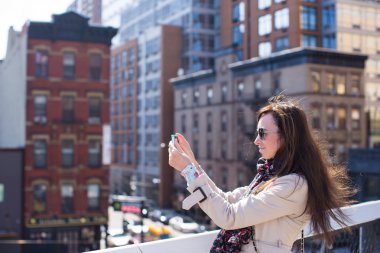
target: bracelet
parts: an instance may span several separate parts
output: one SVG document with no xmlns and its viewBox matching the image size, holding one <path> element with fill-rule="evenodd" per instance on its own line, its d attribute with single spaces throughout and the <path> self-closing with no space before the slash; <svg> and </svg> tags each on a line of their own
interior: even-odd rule
<svg viewBox="0 0 380 253">
<path fill-rule="evenodd" d="M 198 177 L 199 177 L 199 174 L 196 168 L 193 164 L 189 164 L 182 170 L 181 174 L 186 180 L 188 185 Z"/>
</svg>

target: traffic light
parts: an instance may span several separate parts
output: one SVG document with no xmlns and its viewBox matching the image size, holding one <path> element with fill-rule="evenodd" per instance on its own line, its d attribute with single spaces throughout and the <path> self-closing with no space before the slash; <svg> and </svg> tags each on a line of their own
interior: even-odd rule
<svg viewBox="0 0 380 253">
<path fill-rule="evenodd" d="M 121 203 L 120 201 L 113 201 L 112 205 L 115 212 L 116 211 L 120 211 L 121 209 L 122 204 Z"/>
<path fill-rule="evenodd" d="M 141 217 L 146 218 L 148 218 L 148 208 L 146 206 L 142 205 L 141 208 Z"/>
</svg>

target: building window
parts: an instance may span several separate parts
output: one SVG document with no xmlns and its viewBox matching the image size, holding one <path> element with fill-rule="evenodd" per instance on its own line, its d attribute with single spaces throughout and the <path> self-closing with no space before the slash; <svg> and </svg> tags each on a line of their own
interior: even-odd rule
<svg viewBox="0 0 380 253">
<path fill-rule="evenodd" d="M 100 208 L 100 185 L 98 184 L 89 184 L 87 187 L 87 191 L 88 209 L 91 210 L 99 210 Z"/>
<path fill-rule="evenodd" d="M 74 96 L 63 96 L 62 99 L 62 118 L 63 122 L 68 123 L 72 123 L 74 120 Z"/>
<path fill-rule="evenodd" d="M 181 129 L 182 133 L 185 133 L 186 131 L 186 115 L 185 114 L 181 116 Z"/>
<path fill-rule="evenodd" d="M 307 47 L 316 47 L 317 45 L 317 37 L 313 35 L 302 35 L 302 46 Z"/>
<path fill-rule="evenodd" d="M 71 52 L 65 52 L 63 55 L 63 73 L 64 71 L 63 78 L 66 79 L 74 79 L 75 77 L 75 54 Z"/>
<path fill-rule="evenodd" d="M 258 46 L 259 54 L 260 57 L 264 57 L 270 55 L 272 52 L 271 42 L 262 42 L 261 44 L 260 42 Z"/>
<path fill-rule="evenodd" d="M 207 148 L 206 146 L 207 150 L 206 149 L 207 154 L 206 152 L 207 159 L 211 159 L 212 157 L 212 140 L 207 140 Z"/>
<path fill-rule="evenodd" d="M 323 28 L 326 28 L 335 27 L 336 23 L 336 17 L 335 6 L 333 5 L 325 7 L 324 7 L 322 11 L 322 16 L 323 14 L 322 20 Z"/>
<path fill-rule="evenodd" d="M 343 93 L 344 95 L 346 90 L 345 81 L 346 79 L 344 75 L 338 74 L 336 76 L 336 80 L 337 94 L 343 95 Z"/>
<path fill-rule="evenodd" d="M 233 4 L 232 14 L 233 22 L 240 22 L 244 21 L 245 17 L 245 3 L 243 2 L 241 2 L 234 5 Z"/>
<path fill-rule="evenodd" d="M 186 106 L 187 92 L 185 91 L 183 91 L 181 95 L 181 104 L 184 108 Z"/>
<path fill-rule="evenodd" d="M 222 189 L 226 191 L 228 188 L 228 170 L 225 168 L 223 168 L 222 171 Z"/>
<path fill-rule="evenodd" d="M 359 95 L 360 91 L 360 76 L 358 75 L 351 75 L 351 93 L 354 95 Z"/>
<path fill-rule="evenodd" d="M 323 47 L 328 48 L 330 48 L 335 49 L 336 47 L 336 38 L 335 34 L 332 34 L 328 35 L 324 35 L 323 38 Z"/>
<path fill-rule="evenodd" d="M 225 132 L 226 130 L 227 132 L 227 125 L 228 123 L 227 120 L 228 122 L 227 118 L 227 114 L 226 112 L 222 112 L 221 115 L 221 131 Z"/>
<path fill-rule="evenodd" d="M 209 112 L 207 114 L 207 131 L 208 133 L 212 132 L 212 125 L 213 123 L 212 114 L 213 113 Z"/>
<path fill-rule="evenodd" d="M 232 31 L 233 36 L 232 40 L 234 48 L 235 47 L 241 47 L 243 44 L 244 25 L 245 24 L 239 24 L 241 25 L 237 25 L 233 26 Z"/>
<path fill-rule="evenodd" d="M 319 92 L 321 87 L 319 86 L 321 86 L 320 73 L 315 71 L 313 71 L 311 72 L 312 86 L 312 91 L 315 92 Z"/>
<path fill-rule="evenodd" d="M 47 119 L 46 118 L 47 98 L 45 95 L 36 95 L 34 98 L 34 122 L 37 123 L 43 124 L 46 123 Z"/>
<path fill-rule="evenodd" d="M 258 9 L 260 10 L 265 9 L 270 7 L 271 5 L 272 0 L 258 0 Z"/>
<path fill-rule="evenodd" d="M 45 168 L 46 166 L 46 151 L 47 153 L 46 145 L 46 141 L 44 140 L 36 140 L 34 143 L 34 167 L 37 168 Z"/>
<path fill-rule="evenodd" d="M 199 118 L 198 114 L 194 114 L 193 117 L 193 132 L 198 132 L 199 128 L 198 130 L 199 124 Z"/>
<path fill-rule="evenodd" d="M 242 108 L 238 108 L 236 115 L 237 121 L 237 125 L 238 129 L 242 131 L 243 129 L 244 131 L 245 123 L 244 110 Z"/>
<path fill-rule="evenodd" d="M 62 184 L 61 187 L 61 209 L 63 213 L 71 213 L 74 211 L 73 204 L 73 200 L 74 192 L 73 185 L 69 184 Z"/>
<path fill-rule="evenodd" d="M 194 147 L 193 149 L 195 158 L 196 157 L 200 156 L 199 155 L 199 144 L 198 140 L 194 140 L 193 142 L 193 146 Z"/>
<path fill-rule="evenodd" d="M 281 78 L 280 74 L 275 74 L 277 75 L 273 75 L 273 94 L 280 94 L 281 92 L 281 87 L 280 76 Z"/>
<path fill-rule="evenodd" d="M 128 54 L 127 56 L 127 51 L 123 51 L 122 54 L 122 65 L 123 67 L 127 67 L 127 58 Z"/>
<path fill-rule="evenodd" d="M 73 167 L 74 163 L 74 144 L 73 140 L 63 140 L 61 144 L 62 165 L 62 167 L 69 168 Z"/>
<path fill-rule="evenodd" d="M 258 80 L 255 80 L 254 92 L 254 96 L 255 98 L 259 98 L 261 97 L 262 83 L 260 79 L 256 79 Z"/>
<path fill-rule="evenodd" d="M 341 107 L 339 108 L 338 109 L 338 129 L 342 129 L 342 130 L 346 129 L 346 117 L 347 117 L 346 113 L 346 109 L 342 107 Z"/>
<path fill-rule="evenodd" d="M 245 177 L 244 172 L 239 170 L 238 173 L 237 181 L 237 185 L 238 187 L 242 187 L 245 186 Z"/>
<path fill-rule="evenodd" d="M 285 36 L 283 37 L 277 38 L 275 41 L 275 50 L 278 51 L 279 51 L 289 48 L 289 40 L 287 36 Z"/>
<path fill-rule="evenodd" d="M 358 108 L 352 108 L 351 113 L 351 123 L 352 129 L 356 129 L 354 130 L 360 129 L 360 109 Z"/>
<path fill-rule="evenodd" d="M 275 12 L 275 28 L 278 29 L 285 29 L 289 27 L 289 8 L 286 8 L 279 10 Z"/>
<path fill-rule="evenodd" d="M 301 25 L 302 29 L 307 30 L 313 30 L 313 31 L 317 29 L 317 13 L 316 8 L 304 6 L 302 6 L 301 17 Z"/>
<path fill-rule="evenodd" d="M 89 74 L 91 80 L 95 81 L 99 81 L 101 78 L 101 67 L 102 59 L 100 54 L 98 53 L 91 53 L 89 59 L 90 59 L 90 63 Z"/>
<path fill-rule="evenodd" d="M 269 14 L 259 17 L 258 22 L 258 34 L 261 36 L 266 35 L 271 33 L 272 29 L 272 18 L 271 14 Z"/>
<path fill-rule="evenodd" d="M 100 141 L 98 140 L 90 140 L 88 143 L 88 163 L 89 167 L 93 168 L 97 168 L 100 167 L 101 163 L 100 154 L 101 154 L 101 150 Z"/>
<path fill-rule="evenodd" d="M 242 97 L 244 93 L 244 89 L 245 87 L 244 82 L 240 81 L 242 82 L 238 82 L 237 91 L 237 95 L 240 99 Z"/>
<path fill-rule="evenodd" d="M 35 75 L 37 77 L 47 77 L 48 75 L 48 52 L 45 50 L 37 50 L 35 53 L 35 66 L 36 64 Z"/>
<path fill-rule="evenodd" d="M 222 102 L 226 102 L 227 100 L 227 84 L 225 83 L 223 83 L 221 89 L 221 98 Z"/>
<path fill-rule="evenodd" d="M 35 184 L 33 187 L 33 208 L 34 212 L 41 213 L 45 212 L 47 208 L 47 200 L 46 196 L 47 190 L 47 186 L 44 184 Z"/>
<path fill-rule="evenodd" d="M 0 182 L 0 203 L 4 202 L 5 191 L 4 190 L 4 184 L 1 184 Z"/>
<path fill-rule="evenodd" d="M 315 129 L 320 129 L 320 107 L 318 106 L 314 106 L 313 105 L 311 114 L 312 120 L 312 127 Z"/>
<path fill-rule="evenodd" d="M 222 142 L 221 140 L 221 160 L 227 160 L 227 141 L 223 140 Z"/>
<path fill-rule="evenodd" d="M 196 105 L 198 104 L 199 100 L 199 94 L 200 96 L 199 90 L 194 90 L 193 95 L 193 104 Z"/>
<path fill-rule="evenodd" d="M 101 99 L 98 97 L 90 97 L 89 100 L 89 116 L 88 123 L 91 124 L 99 124 L 101 120 Z"/>
<path fill-rule="evenodd" d="M 327 108 L 327 129 L 335 129 L 335 112 L 334 107 L 330 106 L 328 107 Z"/>
<path fill-rule="evenodd" d="M 207 90 L 207 104 L 211 104 L 212 103 L 213 93 L 213 89 L 212 87 L 208 87 Z"/>
<path fill-rule="evenodd" d="M 333 73 L 327 73 L 327 88 L 328 92 L 329 92 L 333 94 L 335 94 L 336 91 L 335 76 Z"/>
</svg>

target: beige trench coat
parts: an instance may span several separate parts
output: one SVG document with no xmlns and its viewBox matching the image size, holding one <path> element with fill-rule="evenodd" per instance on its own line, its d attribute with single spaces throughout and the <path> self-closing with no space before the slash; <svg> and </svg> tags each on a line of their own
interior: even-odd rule
<svg viewBox="0 0 380 253">
<path fill-rule="evenodd" d="M 219 189 L 205 173 L 203 173 L 189 185 L 187 189 L 191 192 L 198 187 L 201 187 L 208 195 L 206 200 L 199 204 L 200 208 L 220 227 L 227 230 L 237 229 L 249 226 L 254 225 L 256 233 L 255 240 L 259 253 L 281 253 L 290 252 L 293 243 L 297 239 L 305 225 L 309 220 L 310 216 L 304 212 L 307 201 L 308 188 L 306 180 L 302 177 L 296 174 L 290 174 L 277 179 L 256 195 L 252 194 L 245 198 L 241 198 L 247 190 L 248 186 L 235 189 L 234 191 L 226 193 Z M 252 242 L 243 246 L 241 252 L 255 252 Z"/>
</svg>

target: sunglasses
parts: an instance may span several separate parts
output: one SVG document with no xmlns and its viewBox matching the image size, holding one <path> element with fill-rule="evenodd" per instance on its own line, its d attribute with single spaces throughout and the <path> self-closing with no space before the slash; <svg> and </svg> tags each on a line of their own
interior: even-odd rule
<svg viewBox="0 0 380 253">
<path fill-rule="evenodd" d="M 278 133 L 278 131 L 267 131 L 263 128 L 260 128 L 256 130 L 256 136 L 259 136 L 260 140 L 265 140 L 266 135 L 269 133 Z"/>
</svg>

